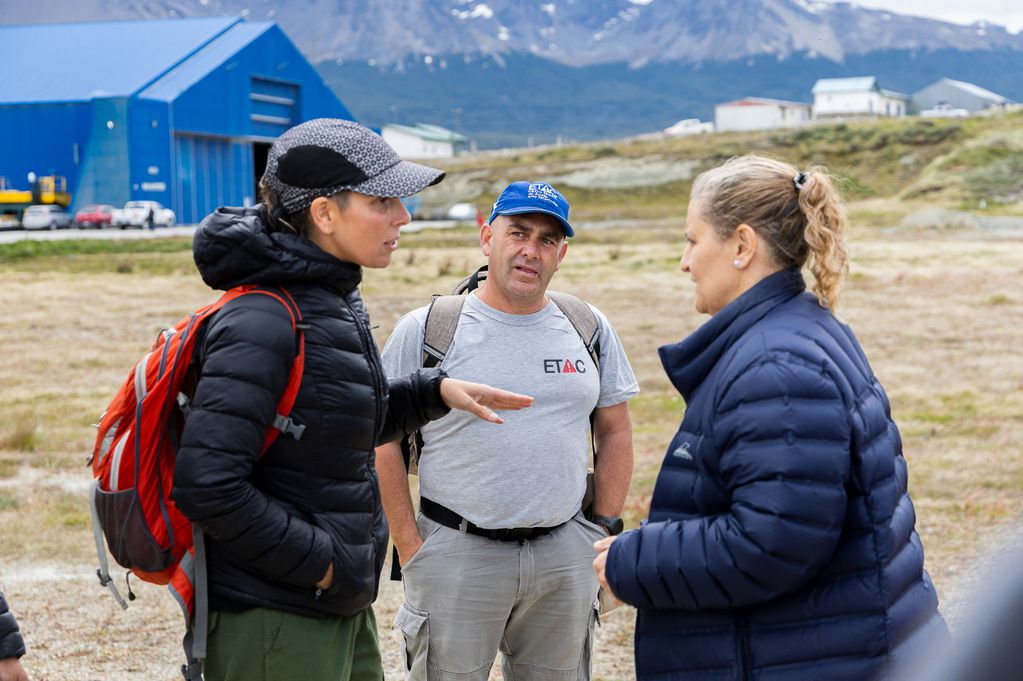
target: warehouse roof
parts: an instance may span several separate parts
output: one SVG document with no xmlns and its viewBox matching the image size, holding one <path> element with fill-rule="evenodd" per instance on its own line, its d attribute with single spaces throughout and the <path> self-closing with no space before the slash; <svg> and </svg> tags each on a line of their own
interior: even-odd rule
<svg viewBox="0 0 1023 681">
<path fill-rule="evenodd" d="M 865 77 L 831 78 L 820 79 L 816 82 L 812 89 L 813 94 L 830 93 L 845 93 L 850 92 L 873 91 L 878 89 L 877 81 L 876 77 L 870 76 Z"/>
<path fill-rule="evenodd" d="M 454 143 L 461 143 L 467 141 L 467 137 L 451 130 L 436 125 L 430 124 L 417 123 L 412 126 L 394 124 L 389 124 L 385 127 L 412 135 L 427 141 L 432 141 Z"/>
<path fill-rule="evenodd" d="M 224 39 L 223 48 L 237 50 L 239 38 L 253 39 L 251 31 L 264 30 L 271 24 L 246 24 L 236 16 L 172 20 L 153 20 L 5 26 L 0 27 L 0 62 L 3 66 L 3 76 L 0 80 L 0 104 L 79 101 L 102 97 L 128 97 L 152 85 L 180 67 L 183 72 L 206 72 L 223 61 L 219 42 Z"/>
<path fill-rule="evenodd" d="M 271 22 L 239 22 L 196 51 L 185 60 L 168 71 L 139 94 L 144 98 L 171 101 L 265 32 L 275 25 Z"/>
<path fill-rule="evenodd" d="M 1008 103 L 1010 101 L 1003 96 L 972 83 L 947 78 L 943 78 L 939 83 L 943 82 L 981 99 L 1000 104 Z"/>
</svg>

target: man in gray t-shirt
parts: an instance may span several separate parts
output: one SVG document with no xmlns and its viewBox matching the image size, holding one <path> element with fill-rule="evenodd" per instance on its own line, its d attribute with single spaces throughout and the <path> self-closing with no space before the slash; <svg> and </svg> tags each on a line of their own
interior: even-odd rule
<svg viewBox="0 0 1023 681">
<path fill-rule="evenodd" d="M 620 517 L 632 472 L 631 424 L 627 402 L 639 389 L 620 342 L 607 319 L 593 306 L 599 333 L 599 371 L 570 319 L 546 295 L 547 286 L 565 256 L 572 232 L 566 199 L 547 183 L 516 182 L 503 191 L 479 237 L 489 268 L 486 281 L 466 298 L 442 367 L 452 376 L 486 383 L 535 397 L 530 410 L 508 413 L 500 427 L 453 413 L 424 427 L 419 469 L 421 513 L 414 516 L 403 459 L 397 442 L 377 448 L 382 499 L 402 566 L 406 600 L 394 623 L 404 632 L 404 653 L 409 679 L 453 678 L 485 681 L 500 649 L 506 679 L 589 678 L 590 649 L 598 589 L 592 570 L 593 541 L 621 530 Z M 428 306 L 402 317 L 382 351 L 387 375 L 405 375 L 420 366 Z M 581 513 L 591 444 L 589 433 L 591 412 L 597 453 L 594 502 L 588 514 Z"/>
</svg>

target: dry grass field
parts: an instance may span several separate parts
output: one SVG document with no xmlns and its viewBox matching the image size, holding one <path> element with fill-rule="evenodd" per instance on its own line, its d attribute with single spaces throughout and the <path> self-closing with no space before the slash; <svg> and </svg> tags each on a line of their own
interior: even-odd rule
<svg viewBox="0 0 1023 681">
<path fill-rule="evenodd" d="M 0 582 L 20 620 L 31 652 L 23 661 L 33 680 L 170 681 L 179 677 L 181 621 L 176 607 L 162 589 L 134 582 L 138 599 L 123 613 L 98 583 L 87 502 L 88 470 L 84 462 L 92 444 L 94 423 L 118 384 L 162 328 L 214 297 L 195 274 L 188 250 L 169 248 L 164 252 L 87 253 L 14 259 L 0 256 L 0 349 Z M 928 566 L 953 624 L 979 566 L 1023 507 L 1023 236 L 982 232 L 887 232 L 868 230 L 851 239 L 852 270 L 842 308 L 890 396 L 903 436 Z M 692 309 L 692 285 L 676 270 L 682 242 L 679 220 L 630 229 L 581 230 L 555 283 L 557 288 L 581 295 L 600 307 L 617 326 L 644 391 L 632 403 L 637 464 L 627 513 L 630 526 L 643 517 L 663 450 L 685 408 L 662 374 L 655 351 L 659 345 L 680 340 L 703 321 Z M 381 344 L 402 312 L 423 303 L 481 262 L 473 232 L 456 230 L 406 236 L 390 270 L 367 272 L 364 292 Z M 601 628 L 595 652 L 595 679 L 631 679 L 631 613 L 626 607 L 613 613 Z M 385 582 L 377 608 L 388 679 L 400 679 L 397 639 L 389 626 L 401 597 L 399 586 Z"/>
</svg>

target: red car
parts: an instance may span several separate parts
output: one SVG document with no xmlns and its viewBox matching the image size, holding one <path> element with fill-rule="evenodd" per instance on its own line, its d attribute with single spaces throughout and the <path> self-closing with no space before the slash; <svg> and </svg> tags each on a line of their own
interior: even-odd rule
<svg viewBox="0 0 1023 681">
<path fill-rule="evenodd" d="M 111 205 L 88 205 L 78 211 L 75 215 L 75 222 L 77 226 L 84 228 L 92 227 L 97 228 L 107 227 L 111 225 L 113 208 Z"/>
</svg>

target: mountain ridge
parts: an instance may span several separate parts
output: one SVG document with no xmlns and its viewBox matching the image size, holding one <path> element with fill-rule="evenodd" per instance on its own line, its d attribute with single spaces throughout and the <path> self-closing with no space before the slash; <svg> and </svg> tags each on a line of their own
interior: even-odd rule
<svg viewBox="0 0 1023 681">
<path fill-rule="evenodd" d="M 652 62 L 724 61 L 766 55 L 782 58 L 801 53 L 842 63 L 848 56 L 893 49 L 1023 50 L 1023 33 L 1014 34 L 995 24 L 979 23 L 968 26 L 858 6 L 852 3 L 815 0 L 476 0 L 255 0 L 41 0 L 31 3 L 0 0 L 0 23 L 35 23 L 59 17 L 64 21 L 228 15 L 278 22 L 314 64 L 329 60 L 373 60 L 378 64 L 399 64 L 410 55 L 425 58 L 454 54 L 498 56 L 522 52 L 571 66 L 623 62 L 637 67 Z"/>
<path fill-rule="evenodd" d="M 711 118 L 716 103 L 751 95 L 808 102 L 816 78 L 875 75 L 881 86 L 909 94 L 943 77 L 973 82 L 1016 101 L 1023 101 L 1023 82 L 1013 75 L 1023 72 L 1023 36 L 984 22 L 967 26 L 819 0 L 372 0 L 53 0 L 0 0 L 0 24 L 34 22 L 55 18 L 72 21 L 241 14 L 251 21 L 276 20 L 360 122 L 376 127 L 389 123 L 435 123 L 469 135 L 480 148 L 620 137 L 658 130 L 686 117 Z"/>
</svg>

